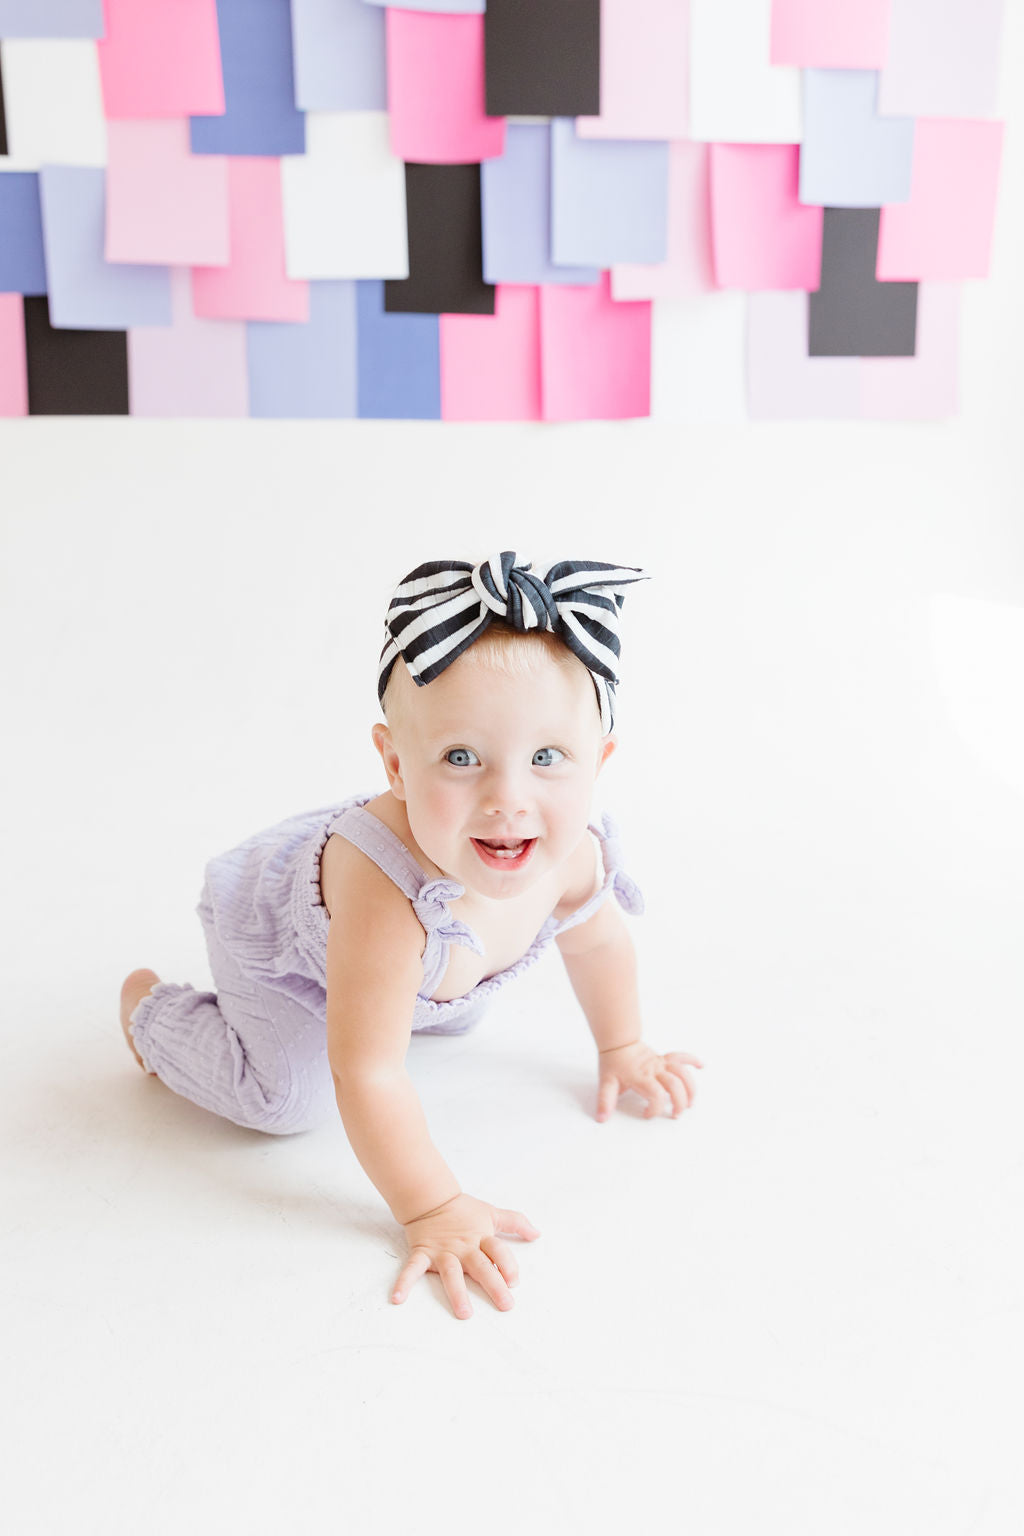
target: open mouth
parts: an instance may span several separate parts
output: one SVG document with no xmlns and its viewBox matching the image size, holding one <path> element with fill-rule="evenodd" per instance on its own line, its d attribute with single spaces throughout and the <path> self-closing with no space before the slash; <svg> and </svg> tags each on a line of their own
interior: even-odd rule
<svg viewBox="0 0 1024 1536">
<path fill-rule="evenodd" d="M 485 840 L 472 838 L 471 841 L 480 858 L 488 867 L 506 870 L 521 868 L 528 862 L 536 842 L 537 838 L 516 840 L 506 839 Z"/>
</svg>

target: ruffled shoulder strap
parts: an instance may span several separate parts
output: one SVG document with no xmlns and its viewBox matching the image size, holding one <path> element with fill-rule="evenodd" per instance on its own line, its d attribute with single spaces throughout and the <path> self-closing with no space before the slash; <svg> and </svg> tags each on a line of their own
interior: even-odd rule
<svg viewBox="0 0 1024 1536">
<path fill-rule="evenodd" d="M 328 833 L 337 833 L 354 844 L 392 879 L 409 899 L 426 935 L 423 963 L 424 969 L 423 994 L 428 996 L 447 968 L 449 944 L 458 943 L 483 955 L 483 945 L 472 929 L 451 914 L 448 903 L 464 895 L 464 885 L 448 877 L 431 877 L 424 871 L 408 848 L 388 826 L 361 805 L 355 804 L 343 809 L 328 826 Z"/>
<path fill-rule="evenodd" d="M 557 935 L 587 920 L 612 893 L 621 906 L 631 915 L 640 916 L 645 908 L 644 899 L 636 883 L 625 871 L 618 826 L 609 814 L 603 813 L 599 823 L 590 823 L 588 829 L 599 838 L 605 876 L 602 886 L 581 908 L 553 928 L 553 933 Z"/>
</svg>

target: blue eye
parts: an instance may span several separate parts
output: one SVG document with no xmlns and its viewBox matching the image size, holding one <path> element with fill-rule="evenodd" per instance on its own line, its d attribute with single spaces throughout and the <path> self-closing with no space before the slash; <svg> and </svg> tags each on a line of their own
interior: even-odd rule
<svg viewBox="0 0 1024 1536">
<path fill-rule="evenodd" d="M 479 762 L 475 754 L 470 749 L 460 748 L 450 749 L 445 755 L 445 760 L 454 766 L 469 766 L 473 765 L 467 760 L 471 758 Z"/>
<path fill-rule="evenodd" d="M 549 758 L 549 760 L 538 763 L 537 759 L 545 754 L 557 753 L 560 758 L 565 756 L 560 749 L 549 747 L 539 749 L 534 755 L 533 762 L 535 766 L 554 766 L 554 761 Z"/>
</svg>

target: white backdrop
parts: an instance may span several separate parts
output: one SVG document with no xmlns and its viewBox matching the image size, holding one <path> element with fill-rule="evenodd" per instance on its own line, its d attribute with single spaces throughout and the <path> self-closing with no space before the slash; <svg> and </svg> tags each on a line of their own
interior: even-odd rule
<svg viewBox="0 0 1024 1536">
<path fill-rule="evenodd" d="M 1015 1464 L 1020 1441 L 1020 1260 L 1024 771 L 1019 734 L 1024 596 L 1021 399 L 1024 164 L 1018 119 L 1009 123 L 992 279 L 965 293 L 961 418 L 947 425 L 457 427 L 413 424 L 39 420 L 0 424 L 3 682 L 4 1018 L 1 1046 L 17 1392 L 7 1431 L 23 1531 L 167 1529 L 197 1508 L 268 1532 L 293 1515 L 377 1510 L 375 1489 L 401 1455 L 441 1501 L 452 1442 L 489 1531 L 513 1530 L 542 1503 L 571 1531 L 689 1512 L 692 1531 L 1014 1533 L 1024 1516 Z M 531 1214 L 545 1237 L 517 1250 L 523 1277 L 514 1312 L 500 1317 L 476 1290 L 474 1323 L 460 1332 L 432 1275 L 403 1309 L 385 1304 L 402 1239 L 335 1128 L 275 1142 L 215 1121 L 136 1072 L 116 1024 L 118 985 L 133 966 L 209 985 L 195 905 L 206 858 L 275 820 L 382 783 L 370 740 L 382 615 L 392 584 L 420 559 L 506 548 L 642 564 L 654 577 L 626 599 L 618 750 L 599 784 L 649 908 L 635 925 L 651 1043 L 693 1049 L 707 1061 L 694 1114 L 651 1126 L 625 1105 L 608 1127 L 593 1125 L 591 1045 L 554 957 L 471 1040 L 414 1042 L 410 1054 L 437 1142 L 472 1192 Z M 1004 100 L 1024 89 L 1021 6 L 1010 6 Z M 55 1436 L 74 1446 L 62 1482 L 46 1477 Z M 338 1505 L 338 1444 L 351 1449 Z"/>
</svg>

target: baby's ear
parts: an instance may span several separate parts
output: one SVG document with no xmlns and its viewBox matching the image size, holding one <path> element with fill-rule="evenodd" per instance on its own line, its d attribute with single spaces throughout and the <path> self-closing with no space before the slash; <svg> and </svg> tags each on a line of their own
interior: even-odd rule
<svg viewBox="0 0 1024 1536">
<path fill-rule="evenodd" d="M 608 759 L 616 749 L 618 745 L 618 739 L 614 734 L 610 734 L 602 740 L 599 750 L 599 756 L 597 764 L 596 772 L 599 773 Z"/>
<path fill-rule="evenodd" d="M 377 723 L 372 727 L 371 736 L 374 744 L 381 757 L 391 790 L 397 799 L 405 800 L 404 786 L 401 778 L 399 756 L 394 744 L 390 729 L 382 723 Z"/>
</svg>

